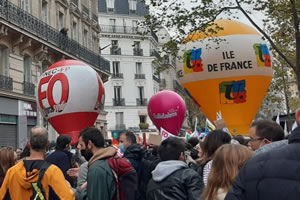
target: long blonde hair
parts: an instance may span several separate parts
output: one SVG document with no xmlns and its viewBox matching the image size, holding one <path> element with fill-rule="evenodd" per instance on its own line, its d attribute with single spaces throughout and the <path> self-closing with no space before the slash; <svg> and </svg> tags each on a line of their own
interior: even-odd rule
<svg viewBox="0 0 300 200">
<path fill-rule="evenodd" d="M 214 156 L 211 170 L 210 174 L 208 178 L 208 183 L 206 188 L 204 192 L 204 200 L 215 200 L 218 191 L 221 187 L 225 192 L 228 192 L 234 181 L 240 169 L 249 158 L 253 156 L 253 152 L 251 150 L 244 146 L 236 144 L 224 144 L 215 152 Z"/>
</svg>

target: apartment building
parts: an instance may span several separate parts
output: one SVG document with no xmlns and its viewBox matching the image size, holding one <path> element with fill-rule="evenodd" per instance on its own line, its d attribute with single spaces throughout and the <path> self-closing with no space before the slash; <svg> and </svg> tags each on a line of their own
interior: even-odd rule
<svg viewBox="0 0 300 200">
<path fill-rule="evenodd" d="M 99 55 L 99 39 L 100 27 L 98 23 L 98 0 L 0 0 L 0 146 L 24 147 L 29 134 L 30 128 L 38 124 L 48 125 L 42 118 L 37 110 L 36 99 L 36 87 L 39 76 L 51 65 L 56 62 L 63 59 L 74 59 L 81 60 L 87 63 L 98 72 L 104 82 L 108 80 L 110 72 L 109 62 Z M 106 123 L 105 116 L 107 112 L 103 112 L 96 123 L 99 128 L 105 129 Z M 49 124 L 50 132 L 54 132 Z M 51 139 L 55 139 L 55 134 L 53 134 Z M 59 32 L 64 28 L 66 28 L 64 32 Z"/>
</svg>

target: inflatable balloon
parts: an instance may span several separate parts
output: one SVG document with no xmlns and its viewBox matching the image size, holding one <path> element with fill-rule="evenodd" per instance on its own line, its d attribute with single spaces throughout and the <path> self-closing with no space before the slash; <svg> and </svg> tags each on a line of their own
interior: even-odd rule
<svg viewBox="0 0 300 200">
<path fill-rule="evenodd" d="M 176 93 L 172 91 L 165 90 L 157 93 L 153 96 L 151 98 L 148 105 L 148 113 L 150 117 L 150 118 L 154 124 L 159 130 L 160 132 L 161 128 L 162 128 L 173 134 L 177 136 L 180 132 L 185 116 L 186 106 L 184 100 Z"/>
<path fill-rule="evenodd" d="M 78 141 L 78 137 L 81 130 L 89 126 L 93 126 L 99 114 L 100 110 L 103 106 L 105 97 L 103 84 L 101 79 L 97 72 L 85 63 L 80 61 L 72 60 L 64 60 L 56 63 L 49 67 L 41 76 L 38 82 L 37 93 L 37 101 L 38 107 L 44 118 L 47 119 L 59 134 L 64 134 L 72 136 L 72 144 L 74 144 Z"/>
<path fill-rule="evenodd" d="M 182 58 L 177 61 L 177 74 L 181 83 L 187 94 L 191 96 L 211 122 L 216 120 L 216 113 L 221 111 L 223 119 L 225 120 L 231 134 L 247 134 L 251 123 L 255 116 L 257 111 L 260 106 L 271 81 L 273 72 L 271 65 L 271 58 L 269 50 L 265 42 L 261 39 L 261 35 L 257 31 L 250 27 L 237 21 L 225 20 L 219 20 L 215 22 L 221 28 L 214 36 L 209 37 L 203 33 L 195 33 L 186 38 L 186 43 L 181 46 Z M 215 28 L 215 26 L 208 28 Z"/>
</svg>

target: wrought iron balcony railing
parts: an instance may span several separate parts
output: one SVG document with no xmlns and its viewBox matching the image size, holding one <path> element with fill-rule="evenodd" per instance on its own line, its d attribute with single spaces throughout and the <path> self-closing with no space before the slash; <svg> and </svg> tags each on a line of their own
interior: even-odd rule
<svg viewBox="0 0 300 200">
<path fill-rule="evenodd" d="M 109 73 L 110 70 L 109 61 L 108 61 L 98 54 L 88 49 L 80 44 L 76 41 L 64 36 L 57 30 L 45 23 L 41 20 L 33 16 L 19 7 L 10 2 L 6 0 L 0 0 L 0 19 L 4 19 L 5 21 L 14 25 L 21 29 L 26 31 L 37 37 L 42 40 L 51 44 L 59 48 L 73 56 L 84 61 L 101 70 Z"/>
<path fill-rule="evenodd" d="M 27 82 L 23 82 L 23 90 L 24 94 L 34 96 L 35 94 L 35 85 L 33 83 Z"/>
<path fill-rule="evenodd" d="M 110 50 L 111 51 L 111 55 L 121 55 L 121 48 L 111 47 Z"/>
<path fill-rule="evenodd" d="M 157 77 L 153 75 L 153 80 L 157 82 L 158 83 L 160 83 L 160 78 Z"/>
<path fill-rule="evenodd" d="M 136 101 L 137 102 L 137 106 L 147 106 L 147 99 L 144 98 L 140 99 L 142 98 L 137 98 Z"/>
<path fill-rule="evenodd" d="M 13 79 L 9 77 L 2 75 L 0 75 L 0 90 L 4 90 L 11 91 L 13 90 Z"/>
<path fill-rule="evenodd" d="M 121 73 L 113 73 L 111 76 L 112 79 L 123 79 L 123 74 Z"/>
<path fill-rule="evenodd" d="M 116 106 L 125 106 L 125 99 L 123 98 L 119 98 L 121 99 L 113 99 L 113 105 Z"/>
<path fill-rule="evenodd" d="M 106 25 L 100 25 L 101 32 L 104 33 L 112 33 L 129 34 L 142 34 L 146 32 L 146 29 L 142 28 L 128 26 L 124 26 Z M 154 40 L 156 40 L 158 43 L 158 38 L 156 34 L 152 31 L 148 34 L 146 35 L 151 36 L 152 36 Z"/>
<path fill-rule="evenodd" d="M 92 13 L 92 19 L 96 22 L 98 23 L 98 16 L 96 14 Z"/>
<path fill-rule="evenodd" d="M 134 48 L 133 50 L 133 54 L 136 56 L 143 56 L 143 49 L 138 48 Z"/>
<path fill-rule="evenodd" d="M 89 17 L 89 10 L 86 6 L 82 4 L 82 9 L 83 13 L 87 14 Z"/>
<path fill-rule="evenodd" d="M 151 49 L 150 52 L 150 56 L 155 56 L 157 58 L 161 58 L 160 54 L 154 49 Z"/>
<path fill-rule="evenodd" d="M 76 5 L 78 8 L 78 0 L 72 0 L 72 3 Z"/>
<path fill-rule="evenodd" d="M 135 74 L 135 79 L 145 79 L 145 74 Z"/>
<path fill-rule="evenodd" d="M 125 130 L 126 129 L 126 125 L 124 124 L 116 124 L 115 127 L 116 130 Z"/>
</svg>

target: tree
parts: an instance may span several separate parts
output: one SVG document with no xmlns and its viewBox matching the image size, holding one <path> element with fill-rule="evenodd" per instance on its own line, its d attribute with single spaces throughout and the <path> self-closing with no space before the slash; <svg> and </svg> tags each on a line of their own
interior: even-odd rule
<svg viewBox="0 0 300 200">
<path fill-rule="evenodd" d="M 206 118 L 204 114 L 201 112 L 199 108 L 193 101 L 190 97 L 185 96 L 184 98 L 186 105 L 187 109 L 186 109 L 188 113 L 187 114 L 187 122 L 188 126 L 192 128 L 194 132 L 194 130 L 196 118 L 198 119 L 197 124 L 198 125 L 202 127 L 204 127 Z"/>
<path fill-rule="evenodd" d="M 299 30 L 300 0 L 224 0 L 220 1 L 212 0 L 202 0 L 201 2 L 196 0 L 191 8 L 187 8 L 185 5 L 187 1 L 183 0 L 149 0 L 149 4 L 153 7 L 154 12 L 145 19 L 144 24 L 150 28 L 150 30 L 154 30 L 162 25 L 173 31 L 175 33 L 172 42 L 179 44 L 183 42 L 186 36 L 197 31 L 206 31 L 210 34 L 214 33 L 218 30 L 209 29 L 207 30 L 207 27 L 213 25 L 215 20 L 225 14 L 232 18 L 236 18 L 235 13 L 238 11 L 242 12 L 270 44 L 274 50 L 282 59 L 285 63 L 283 64 L 288 66 L 294 70 L 296 76 L 298 91 L 300 91 L 300 34 Z M 251 11 L 243 9 L 246 7 L 251 7 L 253 11 L 264 13 L 268 18 L 264 22 L 265 29 L 260 28 L 250 17 Z M 217 29 L 221 29 L 223 27 L 217 27 Z"/>
</svg>

